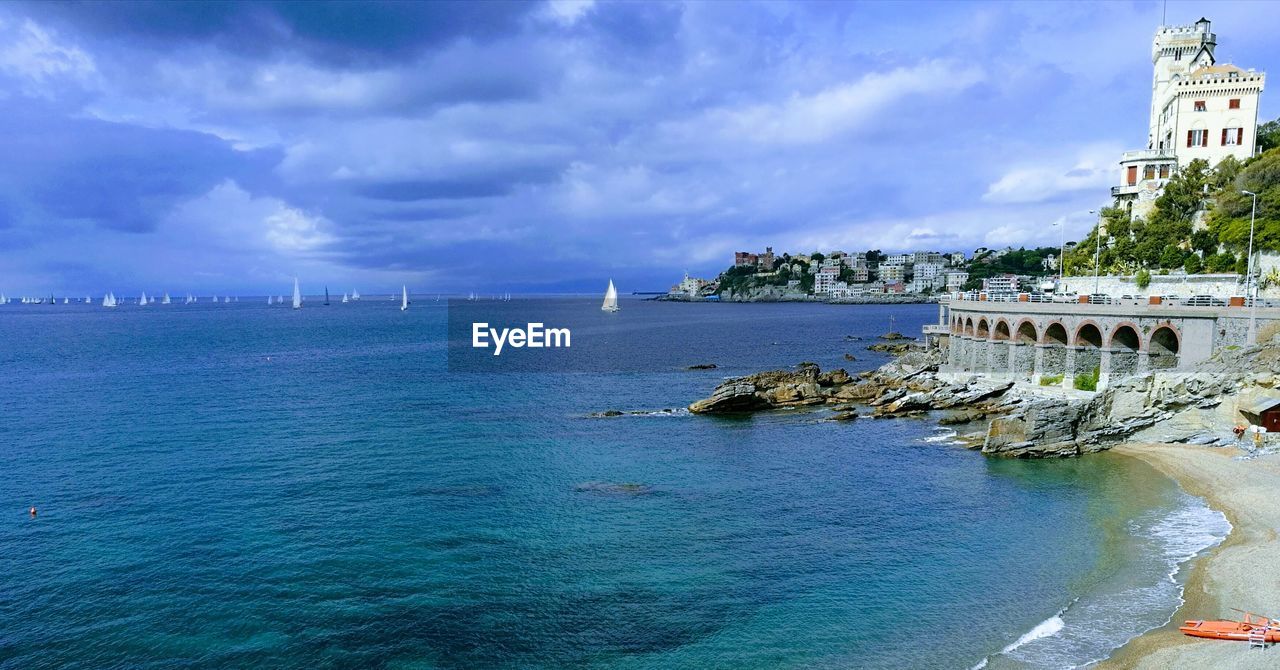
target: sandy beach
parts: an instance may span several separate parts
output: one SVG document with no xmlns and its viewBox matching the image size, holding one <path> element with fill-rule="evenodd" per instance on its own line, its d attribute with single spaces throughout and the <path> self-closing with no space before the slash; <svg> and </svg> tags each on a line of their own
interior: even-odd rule
<svg viewBox="0 0 1280 670">
<path fill-rule="evenodd" d="M 1194 562 L 1186 585 L 1185 602 L 1168 625 L 1134 639 L 1097 667 L 1109 669 L 1122 668 L 1150 669 L 1187 668 L 1280 668 L 1280 649 L 1251 650 L 1243 643 L 1198 640 L 1181 635 L 1176 628 L 1186 619 L 1239 619 L 1233 607 L 1280 617 L 1280 576 L 1274 568 L 1280 564 L 1280 500 L 1280 456 L 1267 456 L 1243 461 L 1233 459 L 1242 453 L 1237 450 L 1179 445 L 1133 444 L 1116 448 L 1114 452 L 1141 459 L 1178 481 L 1187 492 L 1205 498 L 1210 506 L 1223 512 L 1234 527 L 1226 542 Z"/>
</svg>

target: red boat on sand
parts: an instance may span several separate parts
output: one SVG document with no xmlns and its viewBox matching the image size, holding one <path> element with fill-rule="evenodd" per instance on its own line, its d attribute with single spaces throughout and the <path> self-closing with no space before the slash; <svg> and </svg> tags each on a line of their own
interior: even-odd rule
<svg viewBox="0 0 1280 670">
<path fill-rule="evenodd" d="M 1244 621 L 1218 620 L 1187 620 L 1178 630 L 1186 635 L 1201 638 L 1269 644 L 1280 643 L 1280 620 L 1244 612 Z"/>
</svg>

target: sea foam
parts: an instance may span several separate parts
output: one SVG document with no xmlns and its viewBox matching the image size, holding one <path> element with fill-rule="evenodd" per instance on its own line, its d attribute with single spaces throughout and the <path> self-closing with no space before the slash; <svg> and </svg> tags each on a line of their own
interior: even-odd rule
<svg viewBox="0 0 1280 670">
<path fill-rule="evenodd" d="M 1219 543 L 1229 534 L 1231 527 L 1223 514 L 1208 507 L 1202 499 L 1182 493 L 1176 507 L 1143 515 L 1130 523 L 1129 531 L 1140 543 L 1143 556 L 1152 559 L 1126 581 L 1083 594 L 1055 615 L 1037 625 L 1000 651 L 974 665 L 974 670 L 987 667 L 988 661 L 1001 656 L 1017 661 L 1020 665 L 1035 668 L 1075 668 L 1103 660 L 1113 651 L 1135 637 L 1169 622 L 1177 608 L 1183 603 L 1183 587 L 1177 576 L 1186 562 Z"/>
</svg>

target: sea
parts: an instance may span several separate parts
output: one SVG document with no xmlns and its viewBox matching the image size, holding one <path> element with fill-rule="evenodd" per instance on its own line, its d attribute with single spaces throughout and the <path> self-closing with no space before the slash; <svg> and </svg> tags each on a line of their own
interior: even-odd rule
<svg viewBox="0 0 1280 670">
<path fill-rule="evenodd" d="M 1189 560 L 1220 541 L 1230 529 L 1224 517 L 1140 461 L 1105 453 L 1074 460 L 995 460 L 964 448 L 931 417 L 832 422 L 829 408 L 811 408 L 725 417 L 692 415 L 683 408 L 729 377 L 810 362 L 857 373 L 890 360 L 866 348 L 890 328 L 912 335 L 937 318 L 937 306 L 669 303 L 623 296 L 619 313 L 603 313 L 597 297 L 523 297 L 469 301 L 421 295 L 403 312 L 397 296 L 324 306 L 311 297 L 299 311 L 261 299 L 186 305 L 0 305 L 0 668 L 1000 668 L 1068 668 L 1095 662 L 1143 631 L 1166 624 L 1179 604 Z M 466 365 L 471 344 L 449 334 L 466 322 L 525 323 L 572 325 L 575 349 L 509 349 L 486 368 Z M 563 357 L 606 340 L 611 347 L 587 362 Z"/>
</svg>

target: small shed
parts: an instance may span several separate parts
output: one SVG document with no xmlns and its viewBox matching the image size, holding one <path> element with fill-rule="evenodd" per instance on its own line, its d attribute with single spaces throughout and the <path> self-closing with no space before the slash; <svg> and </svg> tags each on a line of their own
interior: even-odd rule
<svg viewBox="0 0 1280 670">
<path fill-rule="evenodd" d="M 1243 408 L 1239 411 L 1254 425 L 1261 426 L 1268 432 L 1280 432 L 1280 398 L 1270 398 L 1261 400 L 1249 407 Z"/>
</svg>

